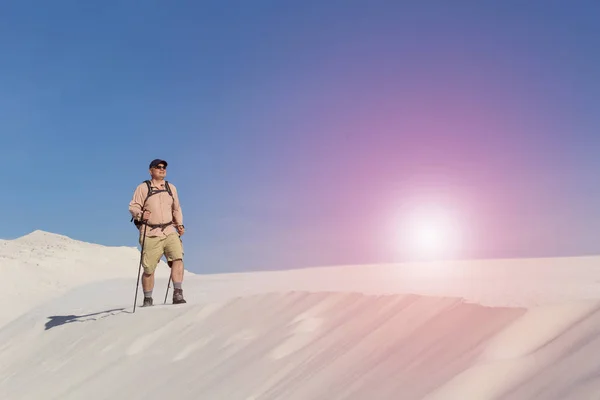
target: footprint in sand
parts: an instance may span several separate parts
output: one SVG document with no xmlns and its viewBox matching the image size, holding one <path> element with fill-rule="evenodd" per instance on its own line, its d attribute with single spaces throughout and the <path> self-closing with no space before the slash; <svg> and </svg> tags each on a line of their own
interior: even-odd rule
<svg viewBox="0 0 600 400">
<path fill-rule="evenodd" d="M 110 351 L 117 346 L 113 343 L 110 344 L 104 347 L 101 351 L 102 353 L 106 353 Z"/>
<path fill-rule="evenodd" d="M 292 331 L 293 336 L 292 336 L 270 352 L 270 357 L 275 360 L 278 360 L 287 356 L 301 349 L 310 343 L 314 338 L 316 333 L 323 324 L 323 319 L 318 317 L 307 317 L 299 316 L 291 323 L 296 324 Z"/>
<path fill-rule="evenodd" d="M 201 338 L 194 342 L 188 345 L 184 348 L 173 358 L 173 362 L 182 360 L 188 357 L 193 353 L 198 350 L 204 347 L 213 340 L 213 336 L 208 336 L 210 337 Z"/>
<path fill-rule="evenodd" d="M 250 330 L 244 329 L 232 335 L 226 340 L 224 342 L 221 350 L 221 354 L 226 356 L 241 350 L 257 337 L 256 333 Z M 183 349 L 174 357 L 172 361 L 180 361 L 188 357 L 193 353 L 206 346 L 216 338 L 213 336 L 206 336 L 208 337 L 201 338 L 190 344 Z"/>
<path fill-rule="evenodd" d="M 257 333 L 252 330 L 248 329 L 244 329 L 232 335 L 226 340 L 222 349 L 222 353 L 226 356 L 231 355 L 241 350 L 245 347 L 252 341 L 258 337 Z"/>
<path fill-rule="evenodd" d="M 210 303 L 200 308 L 200 311 L 198 312 L 194 318 L 194 321 L 197 322 L 202 321 L 206 319 L 222 308 L 222 304 Z"/>
<path fill-rule="evenodd" d="M 126 355 L 134 355 L 144 351 L 147 348 L 160 339 L 166 331 L 165 326 L 151 333 L 144 335 L 140 337 L 131 345 L 129 347 L 126 351 Z"/>
</svg>

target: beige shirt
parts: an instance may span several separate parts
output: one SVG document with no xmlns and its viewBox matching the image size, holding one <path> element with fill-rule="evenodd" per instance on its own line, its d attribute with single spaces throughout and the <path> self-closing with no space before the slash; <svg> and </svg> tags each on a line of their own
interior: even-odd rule
<svg viewBox="0 0 600 400">
<path fill-rule="evenodd" d="M 173 197 L 166 191 L 160 193 L 152 194 L 143 205 L 148 193 L 148 187 L 144 181 L 135 189 L 131 202 L 129 204 L 129 211 L 135 220 L 139 220 L 142 215 L 142 208 L 151 212 L 148 222 L 149 225 L 157 224 L 155 225 L 173 222 L 173 225 L 170 225 L 165 228 L 157 227 L 152 228 L 147 226 L 146 236 L 165 236 L 170 233 L 177 232 L 175 225 L 183 225 L 183 217 L 178 196 L 177 188 L 170 181 L 169 184 Z M 164 180 L 157 186 L 151 181 L 152 190 L 162 190 L 166 189 Z M 140 235 L 143 231 L 145 225 L 140 225 Z"/>
</svg>

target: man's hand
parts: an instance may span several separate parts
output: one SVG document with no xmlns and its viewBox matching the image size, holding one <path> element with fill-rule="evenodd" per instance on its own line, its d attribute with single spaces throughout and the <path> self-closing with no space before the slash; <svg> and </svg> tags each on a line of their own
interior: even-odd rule
<svg viewBox="0 0 600 400">
<path fill-rule="evenodd" d="M 185 229 L 183 225 L 178 225 L 177 228 L 177 230 L 179 234 L 179 236 L 182 236 L 184 234 L 185 230 Z"/>
<path fill-rule="evenodd" d="M 143 221 L 147 221 L 149 219 L 151 212 L 147 210 L 145 210 L 142 215 L 141 220 Z"/>
</svg>

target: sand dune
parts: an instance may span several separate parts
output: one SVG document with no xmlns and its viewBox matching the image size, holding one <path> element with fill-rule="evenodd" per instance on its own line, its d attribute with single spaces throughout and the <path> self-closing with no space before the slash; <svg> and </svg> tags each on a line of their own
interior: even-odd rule
<svg viewBox="0 0 600 400">
<path fill-rule="evenodd" d="M 37 302 L 0 329 L 0 399 L 218 399 L 243 400 L 292 399 L 600 399 L 599 362 L 596 355 L 600 349 L 600 291 L 596 291 L 597 271 L 594 257 L 546 260 L 511 260 L 415 265 L 316 268 L 305 270 L 207 276 L 189 275 L 184 284 L 188 305 L 162 305 L 167 267 L 156 283 L 156 307 L 132 309 L 136 266 L 128 267 L 125 280 L 119 272 L 71 281 L 44 301 Z M 81 254 L 94 250 L 96 259 L 124 256 L 117 250 L 81 244 Z M 38 257 L 47 268 L 59 263 L 52 253 Z M 27 253 L 22 242 L 13 261 Z M 30 258 L 21 262 L 33 266 Z"/>
<path fill-rule="evenodd" d="M 0 309 L 0 326 L 35 306 L 58 296 L 72 288 L 82 284 L 106 279 L 131 277 L 135 285 L 140 254 L 138 249 L 131 247 L 108 247 L 76 240 L 64 236 L 38 230 L 14 240 L 0 240 L 0 301 L 3 305 Z M 159 276 L 168 276 L 168 269 L 162 261 Z"/>
</svg>

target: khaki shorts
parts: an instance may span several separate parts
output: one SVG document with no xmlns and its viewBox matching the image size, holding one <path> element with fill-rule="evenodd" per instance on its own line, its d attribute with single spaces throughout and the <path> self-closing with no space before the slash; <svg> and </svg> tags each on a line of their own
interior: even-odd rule
<svg viewBox="0 0 600 400">
<path fill-rule="evenodd" d="M 152 274 L 155 270 L 163 254 L 169 262 L 174 260 L 183 259 L 183 245 L 180 236 L 176 233 L 172 233 L 164 237 L 146 237 L 144 245 L 144 249 L 142 259 L 142 265 L 146 274 Z M 143 236 L 140 235 L 140 246 L 142 243 Z"/>
</svg>

